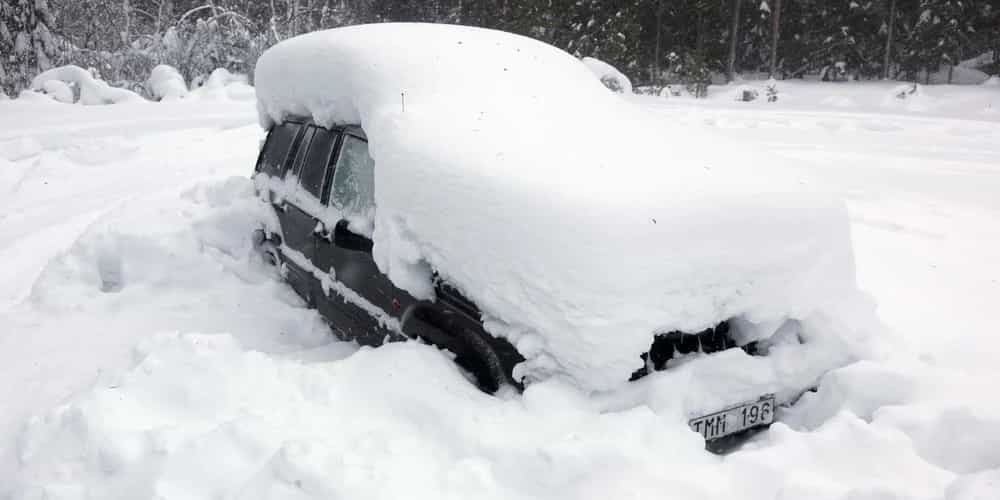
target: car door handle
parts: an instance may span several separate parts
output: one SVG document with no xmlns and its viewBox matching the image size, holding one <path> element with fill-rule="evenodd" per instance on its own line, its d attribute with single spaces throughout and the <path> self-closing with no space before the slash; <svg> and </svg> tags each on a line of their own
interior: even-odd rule
<svg viewBox="0 0 1000 500">
<path fill-rule="evenodd" d="M 372 240 L 364 236 L 352 232 L 349 228 L 349 222 L 346 220 L 340 220 L 335 227 L 333 237 L 333 241 L 336 246 L 349 250 L 365 252 L 371 253 L 373 246 Z"/>
<path fill-rule="evenodd" d="M 326 229 L 324 223 L 318 222 L 314 228 L 313 233 L 314 238 L 323 239 L 332 241 L 333 237 L 332 233 Z"/>
</svg>

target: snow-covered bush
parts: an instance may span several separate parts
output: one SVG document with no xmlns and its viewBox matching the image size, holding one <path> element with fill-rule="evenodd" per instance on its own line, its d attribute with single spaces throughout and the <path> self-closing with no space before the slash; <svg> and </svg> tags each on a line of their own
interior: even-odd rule
<svg viewBox="0 0 1000 500">
<path fill-rule="evenodd" d="M 592 57 L 585 57 L 581 60 L 593 74 L 607 87 L 611 90 L 618 93 L 630 94 L 634 93 L 631 81 L 624 74 L 608 63 Z"/>
<path fill-rule="evenodd" d="M 927 111 L 933 107 L 935 99 L 927 95 L 923 86 L 915 83 L 908 83 L 895 86 L 890 91 L 886 93 L 881 104 L 882 108 L 900 108 L 909 111 L 915 111 L 920 112 Z"/>
<path fill-rule="evenodd" d="M 759 92 L 755 89 L 747 85 L 739 85 L 734 93 L 734 100 L 744 102 L 751 102 L 756 100 L 759 96 Z"/>
<path fill-rule="evenodd" d="M 687 91 L 695 97 L 700 98 L 708 97 L 708 87 L 712 82 L 712 75 L 709 63 L 704 56 L 696 54 L 688 53 L 682 55 L 672 52 L 666 57 L 670 65 L 669 73 L 673 75 L 676 79 L 683 83 Z"/>
<path fill-rule="evenodd" d="M 188 95 L 188 90 L 183 76 L 173 67 L 165 64 L 161 64 L 153 68 L 146 83 L 146 87 L 153 98 L 159 100 L 173 100 L 182 98 Z"/>
<path fill-rule="evenodd" d="M 192 95 L 198 98 L 219 100 L 220 99 L 247 100 L 255 98 L 255 91 L 248 83 L 247 75 L 233 73 L 224 68 L 215 68 L 208 77 L 202 76 L 192 80 Z"/>
<path fill-rule="evenodd" d="M 34 78 L 31 84 L 31 89 L 38 90 L 43 90 L 47 81 L 55 80 L 74 85 L 79 91 L 79 103 L 87 105 L 114 104 L 128 102 L 145 101 L 142 97 L 136 93 L 126 89 L 113 87 L 95 77 L 88 71 L 74 65 L 67 65 L 45 71 Z"/>
<path fill-rule="evenodd" d="M 75 100 L 74 90 L 62 80 L 46 80 L 42 86 L 42 90 L 58 102 L 67 103 L 73 103 Z"/>
<path fill-rule="evenodd" d="M 680 97 L 682 93 L 682 89 L 677 86 L 673 86 L 668 84 L 663 86 L 655 95 L 664 98 Z"/>
<path fill-rule="evenodd" d="M 221 88 L 234 83 L 247 83 L 247 76 L 243 74 L 235 74 L 224 68 L 215 68 L 206 78 L 200 78 L 197 86 L 204 88 Z"/>
<path fill-rule="evenodd" d="M 772 78 L 767 81 L 765 88 L 765 93 L 767 97 L 767 102 L 771 103 L 773 102 L 777 102 L 779 93 L 777 81 Z"/>
<path fill-rule="evenodd" d="M 846 62 L 842 61 L 838 61 L 833 64 L 823 67 L 820 72 L 820 77 L 822 81 L 846 81 L 849 79 L 849 75 Z"/>
<path fill-rule="evenodd" d="M 159 55 L 159 61 L 177 68 L 181 75 L 185 75 L 190 83 L 191 91 L 198 87 L 198 78 L 208 74 L 219 68 L 227 68 L 239 74 L 249 73 L 253 68 L 257 58 L 264 48 L 269 44 L 264 34 L 252 32 L 238 16 L 225 16 L 219 19 L 188 21 L 165 31 L 149 49 Z"/>
</svg>

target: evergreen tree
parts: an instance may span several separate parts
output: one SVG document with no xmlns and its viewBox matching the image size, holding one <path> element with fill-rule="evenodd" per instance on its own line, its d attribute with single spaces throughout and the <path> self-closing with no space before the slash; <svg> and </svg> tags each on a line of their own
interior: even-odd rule
<svg viewBox="0 0 1000 500">
<path fill-rule="evenodd" d="M 366 22 L 407 21 L 455 23 L 497 29 L 533 37 L 579 56 L 593 56 L 611 63 L 640 84 L 693 83 L 697 94 L 713 74 L 735 77 L 735 71 L 766 72 L 775 67 L 778 78 L 802 76 L 841 61 L 860 77 L 897 76 L 916 77 L 965 59 L 993 51 L 993 59 L 981 58 L 982 70 L 1000 72 L 1000 2 L 996 0 L 781 0 L 780 23 L 775 23 L 779 0 L 633 0 L 626 2 L 591 0 L 0 0 L 0 86 L 10 94 L 24 87 L 33 75 L 52 65 L 75 64 L 97 71 L 112 84 L 132 86 L 145 80 L 151 67 L 161 63 L 173 64 L 190 81 L 220 66 L 236 72 L 250 73 L 260 52 L 277 42 L 310 31 Z"/>
<path fill-rule="evenodd" d="M 639 46 L 639 25 L 632 7 L 596 0 L 580 0 L 572 4 L 560 17 L 561 28 L 558 33 L 558 38 L 553 40 L 557 46 L 579 57 L 595 57 L 605 61 L 625 72 L 635 72 L 639 66 L 638 56 Z"/>
<path fill-rule="evenodd" d="M 907 76 L 915 81 L 922 72 L 925 78 L 925 82 L 929 82 L 931 73 L 938 70 L 942 64 L 956 64 L 960 58 L 960 48 L 968 39 L 968 34 L 973 31 L 971 22 L 975 16 L 975 10 L 970 8 L 972 3 L 964 3 L 958 0 L 920 0 L 918 7 L 903 24 L 907 35 L 901 42 L 899 60 L 901 69 Z"/>
<path fill-rule="evenodd" d="M 55 22 L 46 0 L 0 0 L 0 62 L 0 85 L 11 93 L 26 86 L 36 74 L 52 67 L 59 50 L 57 41 L 49 27 Z"/>
</svg>

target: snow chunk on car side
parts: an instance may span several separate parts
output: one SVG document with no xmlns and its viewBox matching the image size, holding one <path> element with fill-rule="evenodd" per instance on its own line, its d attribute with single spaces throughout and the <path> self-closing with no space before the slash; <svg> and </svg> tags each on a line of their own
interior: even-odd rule
<svg viewBox="0 0 1000 500">
<path fill-rule="evenodd" d="M 524 375 L 563 373 L 585 388 L 607 391 L 625 382 L 642 363 L 639 355 L 648 350 L 655 334 L 678 330 L 694 333 L 739 316 L 757 337 L 769 336 L 784 319 L 800 319 L 808 336 L 811 318 L 835 319 L 843 303 L 858 299 L 848 224 L 844 203 L 816 189 L 805 171 L 786 160 L 725 143 L 722 138 L 671 124 L 669 116 L 640 109 L 605 89 L 583 63 L 565 52 L 528 38 L 485 29 L 423 24 L 378 24 L 316 32 L 281 42 L 261 56 L 255 74 L 260 119 L 265 128 L 292 115 L 311 117 L 320 125 L 357 124 L 366 132 L 375 166 L 375 257 L 380 269 L 401 286 L 412 282 L 415 270 L 433 269 L 482 308 L 489 331 L 512 341 L 525 356 Z M 859 339 L 857 328 L 830 329 L 825 325 L 812 333 L 827 336 L 850 330 L 850 346 Z M 426 299 L 430 290 L 410 287 L 409 291 Z"/>
</svg>

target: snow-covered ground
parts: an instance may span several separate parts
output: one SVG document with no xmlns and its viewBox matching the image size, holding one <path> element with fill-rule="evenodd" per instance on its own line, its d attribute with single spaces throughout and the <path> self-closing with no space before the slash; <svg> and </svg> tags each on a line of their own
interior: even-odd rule
<svg viewBox="0 0 1000 500">
<path fill-rule="evenodd" d="M 735 88 L 712 87 L 709 100 L 634 98 L 665 119 L 716 137 L 719 145 L 759 148 L 789 159 L 847 199 L 859 284 L 874 297 L 885 325 L 886 355 L 841 368 L 742 449 L 722 457 L 704 452 L 702 440 L 668 407 L 686 392 L 704 388 L 697 373 L 747 361 L 735 352 L 720 352 L 645 379 L 624 393 L 591 397 L 555 380 L 532 385 L 523 395 L 494 398 L 478 392 L 440 351 L 413 342 L 363 350 L 331 339 L 323 323 L 249 251 L 255 212 L 250 174 L 261 136 L 251 101 L 203 100 L 87 107 L 27 98 L 0 103 L 0 260 L 0 454 L 0 498 L 507 498 L 1000 499 L 1000 367 L 1000 344 L 992 318 L 1000 287 L 1000 87 L 924 87 L 900 100 L 897 85 L 778 82 L 778 102 L 761 99 L 748 103 L 734 101 Z"/>
</svg>

